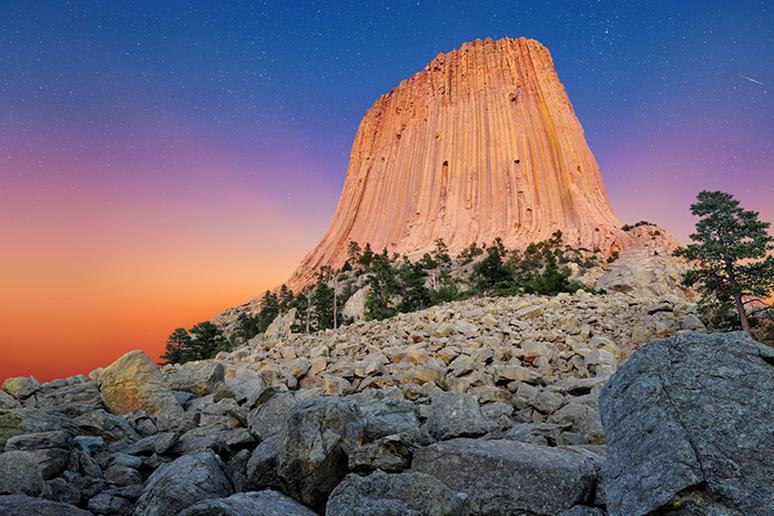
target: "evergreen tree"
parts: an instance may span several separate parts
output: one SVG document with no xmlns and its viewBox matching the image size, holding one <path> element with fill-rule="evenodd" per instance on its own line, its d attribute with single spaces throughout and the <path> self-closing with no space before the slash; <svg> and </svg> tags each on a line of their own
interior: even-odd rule
<svg viewBox="0 0 774 516">
<path fill-rule="evenodd" d="M 370 243 L 366 243 L 364 248 L 360 256 L 356 262 L 361 265 L 365 271 L 369 271 L 371 267 L 375 254 L 373 252 L 371 248 Z"/>
<path fill-rule="evenodd" d="M 166 364 L 175 364 L 182 363 L 188 360 L 187 354 L 189 351 L 191 338 L 188 332 L 185 328 L 176 328 L 168 338 L 166 344 L 166 351 L 161 357 Z"/>
<path fill-rule="evenodd" d="M 358 262 L 358 261 L 361 256 L 362 250 L 358 242 L 354 241 L 350 241 L 348 244 L 347 249 L 348 262 L 354 263 Z"/>
<path fill-rule="evenodd" d="M 557 264 L 557 257 L 548 253 L 545 264 L 540 272 L 534 276 L 524 288 L 524 292 L 545 295 L 555 295 L 559 293 L 566 292 L 573 293 L 582 287 L 580 285 L 569 280 L 570 272 L 566 267 L 559 268 Z"/>
<path fill-rule="evenodd" d="M 261 333 L 259 319 L 257 316 L 241 313 L 238 317 L 236 323 L 236 329 L 235 333 L 238 340 L 245 342 L 251 339 L 260 333 Z"/>
<path fill-rule="evenodd" d="M 333 289 L 320 280 L 315 287 L 312 302 L 317 322 L 316 328 L 319 330 L 329 329 L 334 327 L 334 298 Z"/>
<path fill-rule="evenodd" d="M 295 299 L 295 307 L 297 310 L 297 316 L 295 321 L 291 328 L 294 333 L 309 333 L 314 330 L 312 318 L 312 307 L 306 294 L 306 290 L 298 294 Z"/>
<path fill-rule="evenodd" d="M 227 349 L 227 342 L 219 327 L 209 321 L 205 321 L 198 324 L 190 329 L 190 341 L 188 345 L 189 352 L 186 355 L 186 361 L 191 360 L 201 360 L 214 357 L 220 351 Z"/>
<path fill-rule="evenodd" d="M 280 288 L 278 298 L 279 312 L 285 313 L 293 307 L 294 299 L 294 295 L 292 291 L 287 287 L 284 283 Z"/>
<path fill-rule="evenodd" d="M 392 297 L 397 293 L 399 286 L 394 269 L 392 265 L 386 247 L 381 254 L 374 255 L 371 261 L 371 274 L 368 279 L 369 293 L 366 303 L 366 317 L 369 319 L 382 319 L 390 317 L 396 313 L 392 301 Z"/>
<path fill-rule="evenodd" d="M 400 271 L 401 281 L 401 292 L 402 298 L 397 310 L 403 313 L 417 311 L 432 305 L 432 301 L 430 291 L 425 285 L 425 281 L 427 277 L 427 273 L 420 262 L 411 263 L 406 260 Z"/>
<path fill-rule="evenodd" d="M 433 255 L 434 260 L 443 271 L 448 271 L 452 264 L 452 260 L 450 254 L 449 256 L 448 248 L 443 239 L 439 238 L 440 239 L 435 240 L 435 249 Z"/>
<path fill-rule="evenodd" d="M 278 297 L 275 293 L 267 290 L 264 294 L 261 300 L 261 309 L 257 315 L 259 332 L 263 333 L 279 314 L 280 309 Z"/>
<path fill-rule="evenodd" d="M 513 285 L 513 279 L 512 274 L 508 267 L 503 263 L 504 249 L 497 245 L 493 245 L 487 248 L 487 256 L 480 262 L 475 265 L 474 270 L 474 276 L 477 280 L 477 288 L 484 290 L 492 290 L 507 289 Z"/>
<path fill-rule="evenodd" d="M 704 310 L 715 316 L 734 310 L 743 330 L 752 337 L 750 321 L 745 309 L 745 298 L 769 296 L 774 288 L 774 259 L 767 254 L 774 249 L 774 240 L 768 232 L 770 224 L 759 219 L 759 212 L 743 210 L 736 199 L 730 194 L 718 191 L 703 191 L 698 194 L 697 202 L 690 206 L 692 214 L 699 217 L 696 227 L 696 232 L 690 235 L 692 243 L 675 251 L 675 255 L 696 261 L 697 267 L 683 275 L 683 285 L 697 288 L 702 295 L 702 305 Z"/>
</svg>

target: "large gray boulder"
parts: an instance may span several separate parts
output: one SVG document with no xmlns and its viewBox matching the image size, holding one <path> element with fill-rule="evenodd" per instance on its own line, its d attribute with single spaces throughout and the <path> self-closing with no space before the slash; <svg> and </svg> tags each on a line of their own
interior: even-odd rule
<svg viewBox="0 0 774 516">
<path fill-rule="evenodd" d="M 44 481 L 40 467 L 31 453 L 24 451 L 9 451 L 4 453 L 0 453 L 0 494 L 21 494 L 33 496 L 37 496 L 41 495 L 45 487 Z"/>
<path fill-rule="evenodd" d="M 39 390 L 41 386 L 38 380 L 33 377 L 13 377 L 5 380 L 2 386 L 2 390 L 15 398 L 20 400 L 27 398 Z"/>
<path fill-rule="evenodd" d="M 423 473 L 411 472 L 396 474 L 377 472 L 366 477 L 350 474 L 338 485 L 331 495 L 326 508 L 326 516 L 418 516 L 422 515 L 435 516 L 461 516 L 467 514 L 467 494 L 454 491 L 432 476 Z"/>
<path fill-rule="evenodd" d="M 315 508 L 322 506 L 330 493 L 346 474 L 348 466 L 348 453 L 363 443 L 365 420 L 355 401 L 333 397 L 308 400 L 297 404 L 289 413 L 280 432 L 279 452 L 277 456 L 277 473 L 286 493 L 305 505 Z"/>
<path fill-rule="evenodd" d="M 268 399 L 262 403 L 256 408 L 250 411 L 247 418 L 248 426 L 250 430 L 256 438 L 262 441 L 278 433 L 282 428 L 285 418 L 296 403 L 293 393 L 288 391 L 272 393 Z"/>
<path fill-rule="evenodd" d="M 36 408 L 60 412 L 71 417 L 75 417 L 102 408 L 101 396 L 95 382 L 88 380 L 83 377 L 76 376 L 63 380 L 56 380 L 42 385 L 39 391 L 35 393 L 33 397 L 27 400 L 27 406 L 31 406 L 30 401 L 34 397 Z"/>
<path fill-rule="evenodd" d="M 485 434 L 493 429 L 494 425 L 488 421 L 482 416 L 478 400 L 474 396 L 457 392 L 440 392 L 433 396 L 428 419 L 428 430 L 436 439 L 443 440 L 458 437 L 471 437 Z"/>
<path fill-rule="evenodd" d="M 263 489 L 275 487 L 279 487 L 279 480 L 277 474 L 277 457 L 279 453 L 280 435 L 275 435 L 260 443 L 254 450 L 248 461 L 246 474 L 249 485 L 255 489 Z"/>
<path fill-rule="evenodd" d="M 416 406 L 411 401 L 393 398 L 385 398 L 380 400 L 375 400 L 362 405 L 361 409 L 366 419 L 366 439 L 370 441 L 391 435 L 400 434 L 406 435 L 418 443 L 424 440 L 424 435 L 420 428 Z"/>
<path fill-rule="evenodd" d="M 11 495 L 9 496 L 0 496 L 0 513 L 4 516 L 89 516 L 91 513 L 82 510 L 69 504 L 21 495 Z"/>
<path fill-rule="evenodd" d="M 167 383 L 173 390 L 191 393 L 195 396 L 204 396 L 214 392 L 224 383 L 224 367 L 221 363 L 211 360 L 204 360 L 171 365 L 164 367 L 163 372 Z"/>
<path fill-rule="evenodd" d="M 223 469 L 223 464 L 219 457 L 209 450 L 205 450 L 190 455 L 186 455 L 160 467 L 149 477 L 144 486 L 143 493 L 135 505 L 133 514 L 137 516 L 169 516 L 174 515 L 202 500 L 225 497 L 233 494 L 233 488 Z"/>
<path fill-rule="evenodd" d="M 465 492 L 470 496 L 470 514 L 485 515 L 502 515 L 517 514 L 550 515 L 557 514 L 574 506 L 592 502 L 597 474 L 593 460 L 578 451 L 562 448 L 554 448 L 508 440 L 480 440 L 461 438 L 437 443 L 415 451 L 411 470 L 428 473 L 454 490 Z"/>
<path fill-rule="evenodd" d="M 243 516 L 247 515 L 254 516 L 315 516 L 315 513 L 292 499 L 276 491 L 270 490 L 255 492 L 238 493 L 226 498 L 219 498 L 202 501 L 190 507 L 181 513 L 180 516 Z"/>
<path fill-rule="evenodd" d="M 167 430 L 175 428 L 180 424 L 184 410 L 175 397 L 160 370 L 144 352 L 136 350 L 124 355 L 107 367 L 101 370 L 97 376 L 97 380 L 103 403 L 114 415 L 125 415 L 143 410 L 157 419 L 157 425 L 160 430 Z"/>
<path fill-rule="evenodd" d="M 78 432 L 78 427 L 72 423 L 70 419 L 59 414 L 36 409 L 19 408 L 21 409 L 12 409 L 0 410 L 0 451 L 4 448 L 8 439 L 14 436 L 24 434 L 62 430 L 66 431 L 71 435 L 76 435 Z"/>
<path fill-rule="evenodd" d="M 690 334 L 654 342 L 640 349 L 628 359 L 601 392 L 599 406 L 607 440 L 608 457 L 603 468 L 610 515 L 639 515 L 669 508 L 677 514 L 723 514 L 770 515 L 774 504 L 774 454 L 771 449 L 774 438 L 774 351 L 754 342 L 741 333 L 723 334 Z"/>
</svg>

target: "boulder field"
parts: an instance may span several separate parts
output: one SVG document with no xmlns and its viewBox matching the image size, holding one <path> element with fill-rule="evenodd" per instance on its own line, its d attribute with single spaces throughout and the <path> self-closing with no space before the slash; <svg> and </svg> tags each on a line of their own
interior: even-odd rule
<svg viewBox="0 0 774 516">
<path fill-rule="evenodd" d="M 258 338 L 245 347 L 209 360 L 159 368 L 143 353 L 135 351 L 90 374 L 41 384 L 33 378 L 6 379 L 0 398 L 0 514 L 37 515 L 117 514 L 122 515 L 592 515 L 699 514 L 772 515 L 774 475 L 774 351 L 739 334 L 705 334 L 694 305 L 670 297 L 641 301 L 622 293 L 599 295 L 579 294 L 551 297 L 525 296 L 456 302 L 378 322 L 365 322 L 313 335 Z"/>
</svg>

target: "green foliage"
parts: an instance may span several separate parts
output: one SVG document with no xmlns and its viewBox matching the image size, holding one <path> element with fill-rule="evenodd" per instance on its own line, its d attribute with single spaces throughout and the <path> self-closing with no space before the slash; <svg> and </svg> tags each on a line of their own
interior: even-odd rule
<svg viewBox="0 0 774 516">
<path fill-rule="evenodd" d="M 564 249 L 562 245 L 562 233 L 558 230 L 549 239 L 528 245 L 523 254 L 516 252 L 508 254 L 501 240 L 497 239 L 487 249 L 487 256 L 474 266 L 474 277 L 477 281 L 476 286 L 479 291 L 498 296 L 531 293 L 545 295 L 553 295 L 563 292 L 575 292 L 583 286 L 569 280 L 571 273 L 568 267 L 559 264 L 576 263 L 581 267 L 593 265 L 595 261 L 583 258 L 580 252 Z"/>
<path fill-rule="evenodd" d="M 563 292 L 573 293 L 583 287 L 579 284 L 569 280 L 570 273 L 568 269 L 558 267 L 556 257 L 552 254 L 548 254 L 545 265 L 540 272 L 536 273 L 523 287 L 523 292 L 544 295 L 552 295 Z"/>
<path fill-rule="evenodd" d="M 635 228 L 643 226 L 654 226 L 656 225 L 652 223 L 644 220 L 641 220 L 633 225 L 625 224 L 621 227 L 622 230 L 627 232 Z"/>
<path fill-rule="evenodd" d="M 334 297 L 332 288 L 322 281 L 319 281 L 315 286 L 312 298 L 312 303 L 316 320 L 316 329 L 321 330 L 329 329 L 334 327 L 333 320 L 334 320 L 333 307 Z"/>
<path fill-rule="evenodd" d="M 219 327 L 208 321 L 197 324 L 188 331 L 183 328 L 176 328 L 167 340 L 166 352 L 161 356 L 165 363 L 171 364 L 211 358 L 221 351 L 227 350 L 231 347 Z"/>
<path fill-rule="evenodd" d="M 484 291 L 491 290 L 501 290 L 508 289 L 514 286 L 513 272 L 510 267 L 503 262 L 504 252 L 500 247 L 495 245 L 488 248 L 486 257 L 474 266 L 473 276 L 476 281 L 476 287 L 480 290 Z"/>
<path fill-rule="evenodd" d="M 261 300 L 261 309 L 257 315 L 257 321 L 258 333 L 263 333 L 279 314 L 280 312 L 280 306 L 278 296 L 273 292 L 267 290 L 264 294 Z"/>
<path fill-rule="evenodd" d="M 259 321 L 259 317 L 242 313 L 238 317 L 236 323 L 235 337 L 239 341 L 246 342 L 262 332 Z"/>
<path fill-rule="evenodd" d="M 718 191 L 703 191 L 698 194 L 697 201 L 691 207 L 692 214 L 699 217 L 695 233 L 690 235 L 692 243 L 675 251 L 675 255 L 696 261 L 696 268 L 684 274 L 682 283 L 688 287 L 695 287 L 702 295 L 701 303 L 704 313 L 721 328 L 727 327 L 728 313 L 735 310 L 738 323 L 751 336 L 751 326 L 744 307 L 745 297 L 767 297 L 774 289 L 774 259 L 768 253 L 774 249 L 774 239 L 768 233 L 769 223 L 759 220 L 758 212 L 741 209 L 738 201 L 730 194 Z"/>
<path fill-rule="evenodd" d="M 471 262 L 478 256 L 482 255 L 484 251 L 476 242 L 472 242 L 469 246 L 462 250 L 458 256 L 457 255 L 457 260 L 460 265 L 465 265 Z"/>
<path fill-rule="evenodd" d="M 366 243 L 365 247 L 357 260 L 358 264 L 363 267 L 364 270 L 369 271 L 372 265 L 373 260 L 375 255 L 371 248 L 370 243 Z"/>
<path fill-rule="evenodd" d="M 428 275 L 421 263 L 412 263 L 406 260 L 400 270 L 401 292 L 402 298 L 398 306 L 398 311 L 405 313 L 419 310 L 432 306 L 431 291 L 425 286 L 425 282 Z"/>
<path fill-rule="evenodd" d="M 302 292 L 295 297 L 295 307 L 297 311 L 296 319 L 295 320 L 291 327 L 291 331 L 295 333 L 308 333 L 316 329 L 316 323 L 313 325 L 312 312 L 312 306 L 306 293 Z"/>
<path fill-rule="evenodd" d="M 361 256 L 362 250 L 358 242 L 354 241 L 350 241 L 348 244 L 347 249 L 348 262 L 357 262 Z"/>
<path fill-rule="evenodd" d="M 278 298 L 279 312 L 284 313 L 293 308 L 294 304 L 294 295 L 292 291 L 287 287 L 284 283 L 279 290 Z"/>
<path fill-rule="evenodd" d="M 367 281 L 369 288 L 369 294 L 366 303 L 366 319 L 384 319 L 395 315 L 396 311 L 392 297 L 398 293 L 399 285 L 395 270 L 392 265 L 391 261 L 385 248 L 381 254 L 374 255 L 371 262 L 371 274 Z"/>
<path fill-rule="evenodd" d="M 175 364 L 185 362 L 191 339 L 190 335 L 185 328 L 177 328 L 170 335 L 167 340 L 165 353 L 160 356 L 166 364 Z"/>
</svg>

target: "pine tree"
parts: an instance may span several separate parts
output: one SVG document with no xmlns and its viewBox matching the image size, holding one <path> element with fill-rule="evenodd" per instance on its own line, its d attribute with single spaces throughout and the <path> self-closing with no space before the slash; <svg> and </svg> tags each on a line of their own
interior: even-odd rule
<svg viewBox="0 0 774 516">
<path fill-rule="evenodd" d="M 223 335 L 219 327 L 209 321 L 205 321 L 198 324 L 190 329 L 190 341 L 188 345 L 190 352 L 186 354 L 187 360 L 201 360 L 214 357 L 220 351 L 227 349 L 227 341 Z"/>
<path fill-rule="evenodd" d="M 312 323 L 312 307 L 306 294 L 307 290 L 298 294 L 295 299 L 295 307 L 297 311 L 297 316 L 295 321 L 291 328 L 294 333 L 309 333 L 313 330 Z"/>
<path fill-rule="evenodd" d="M 316 326 L 318 330 L 333 328 L 333 289 L 324 283 L 320 282 L 315 287 L 312 302 L 317 322 Z"/>
<path fill-rule="evenodd" d="M 369 319 L 382 319 L 390 317 L 395 314 L 395 309 L 393 305 L 392 298 L 397 293 L 399 286 L 394 269 L 391 262 L 386 247 L 381 254 L 374 255 L 371 264 L 371 274 L 368 279 L 369 293 L 366 303 L 366 317 Z"/>
<path fill-rule="evenodd" d="M 278 297 L 275 293 L 267 290 L 264 294 L 261 300 L 261 309 L 258 314 L 258 326 L 260 333 L 263 333 L 279 314 L 280 309 Z"/>
<path fill-rule="evenodd" d="M 767 254 L 774 249 L 774 238 L 768 233 L 769 223 L 759 220 L 759 212 L 743 210 L 733 195 L 719 191 L 703 191 L 698 194 L 697 202 L 690 206 L 692 214 L 699 217 L 696 227 L 696 232 L 690 235 L 692 243 L 675 251 L 675 255 L 696 261 L 697 267 L 683 275 L 683 285 L 697 288 L 702 295 L 702 305 L 705 311 L 716 316 L 734 309 L 742 328 L 748 335 L 752 336 L 750 321 L 745 308 L 746 298 L 769 296 L 774 289 L 774 259 Z"/>
<path fill-rule="evenodd" d="M 403 313 L 417 311 L 432 305 L 432 301 L 430 291 L 425 285 L 425 281 L 427 277 L 427 273 L 420 262 L 412 263 L 406 260 L 400 270 L 401 282 L 401 294 L 402 298 L 397 310 Z"/>
<path fill-rule="evenodd" d="M 170 335 L 167 340 L 165 353 L 161 357 L 166 364 L 175 364 L 182 363 L 188 360 L 187 355 L 189 351 L 191 337 L 185 328 L 176 328 Z"/>
<path fill-rule="evenodd" d="M 279 312 L 285 313 L 293 307 L 294 299 L 294 295 L 292 291 L 284 284 L 282 284 L 279 290 L 278 301 L 279 308 Z"/>
<path fill-rule="evenodd" d="M 350 241 L 348 244 L 347 249 L 348 262 L 355 263 L 358 261 L 361 256 L 362 250 L 358 242 L 354 241 Z"/>
<path fill-rule="evenodd" d="M 513 280 L 512 274 L 508 267 L 502 262 L 505 255 L 505 251 L 500 241 L 487 248 L 487 256 L 480 262 L 475 265 L 474 270 L 474 276 L 477 280 L 477 288 L 482 290 L 503 289 L 512 286 Z"/>
<path fill-rule="evenodd" d="M 365 271 L 369 271 L 371 267 L 375 254 L 373 252 L 371 248 L 370 243 L 366 243 L 364 248 L 360 256 L 356 262 L 361 265 Z"/>
<path fill-rule="evenodd" d="M 238 317 L 236 323 L 236 337 L 244 343 L 261 333 L 258 315 L 249 315 L 242 312 Z"/>
</svg>

